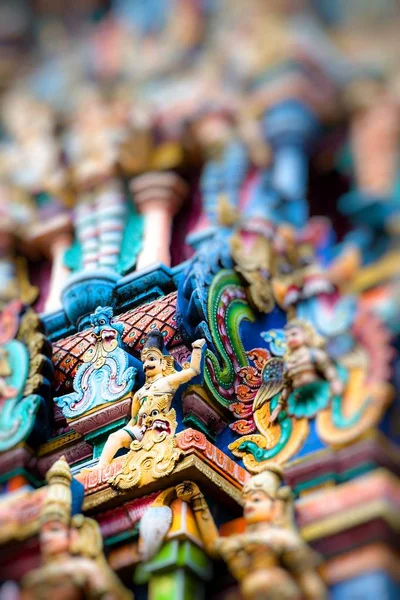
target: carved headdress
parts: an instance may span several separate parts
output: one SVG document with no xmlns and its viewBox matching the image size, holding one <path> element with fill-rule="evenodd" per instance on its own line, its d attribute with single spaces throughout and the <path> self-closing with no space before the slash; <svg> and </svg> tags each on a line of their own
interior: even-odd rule
<svg viewBox="0 0 400 600">
<path fill-rule="evenodd" d="M 163 356 L 164 344 L 164 339 L 162 334 L 159 329 L 155 328 L 148 333 L 145 339 L 145 342 L 141 352 L 142 355 L 145 355 L 147 351 L 152 350 L 156 350 Z"/>
<path fill-rule="evenodd" d="M 46 475 L 47 486 L 45 499 L 41 515 L 41 524 L 50 521 L 56 521 L 61 522 L 67 525 L 70 523 L 72 506 L 72 496 L 71 487 L 72 477 L 70 468 L 64 456 L 63 456 L 55 462 L 49 470 Z"/>
<path fill-rule="evenodd" d="M 162 358 L 165 364 L 163 370 L 163 375 L 167 375 L 171 374 L 175 372 L 174 361 L 173 356 L 164 353 L 164 337 L 160 330 L 155 328 L 150 331 L 145 339 L 144 345 L 141 351 L 141 359 L 143 360 L 149 352 L 156 352 Z"/>
<path fill-rule="evenodd" d="M 265 470 L 250 478 L 243 488 L 243 496 L 245 497 L 250 493 L 256 491 L 261 491 L 273 499 L 277 498 L 279 489 L 282 483 L 283 477 L 283 473 L 281 467 L 278 465 L 270 464 Z"/>
</svg>

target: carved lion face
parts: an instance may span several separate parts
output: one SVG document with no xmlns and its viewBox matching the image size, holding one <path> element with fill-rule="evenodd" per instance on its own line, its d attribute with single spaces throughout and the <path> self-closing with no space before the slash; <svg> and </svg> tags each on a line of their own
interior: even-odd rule
<svg viewBox="0 0 400 600">
<path fill-rule="evenodd" d="M 165 439 L 166 437 L 174 434 L 177 426 L 175 409 L 169 409 L 170 401 L 167 396 L 151 396 L 144 400 L 138 414 L 138 427 L 145 427 L 145 434 L 150 431 L 157 442 Z"/>
</svg>

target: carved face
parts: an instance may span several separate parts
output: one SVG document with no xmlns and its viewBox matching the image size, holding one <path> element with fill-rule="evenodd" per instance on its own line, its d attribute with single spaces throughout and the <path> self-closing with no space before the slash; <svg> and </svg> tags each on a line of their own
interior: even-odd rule
<svg viewBox="0 0 400 600">
<path fill-rule="evenodd" d="M 297 326 L 293 326 L 285 330 L 285 334 L 287 345 L 291 350 L 298 348 L 307 344 L 307 337 L 306 333 L 302 328 Z"/>
<path fill-rule="evenodd" d="M 323 294 L 327 294 L 333 292 L 334 288 L 316 259 L 313 248 L 310 244 L 298 244 L 294 252 L 280 252 L 276 257 L 274 272 L 272 283 L 275 298 L 278 304 L 286 309 L 297 304 L 300 300 Z"/>
<path fill-rule="evenodd" d="M 175 431 L 176 427 L 175 411 L 173 409 L 169 410 L 169 400 L 161 396 L 159 399 L 152 397 L 144 401 L 138 413 L 138 427 L 146 427 L 146 431 L 152 431 L 156 436 L 155 441 L 160 441 Z"/>
<path fill-rule="evenodd" d="M 271 521 L 272 517 L 274 502 L 266 493 L 261 490 L 252 490 L 245 496 L 244 513 L 244 517 L 248 525 L 252 524 Z"/>
<path fill-rule="evenodd" d="M 275 262 L 273 272 L 272 285 L 276 302 L 285 309 L 292 307 L 302 300 L 325 294 L 331 294 L 335 292 L 335 287 L 331 280 L 329 271 L 323 267 L 318 256 L 318 249 L 324 246 L 329 236 L 330 227 L 327 221 L 317 217 L 310 220 L 307 226 L 302 231 L 296 231 L 287 226 L 280 227 L 274 239 Z"/>
<path fill-rule="evenodd" d="M 113 330 L 111 324 L 112 312 L 106 308 L 104 309 L 99 309 L 99 307 L 91 317 L 91 323 L 93 327 L 93 332 L 96 337 L 99 337 L 105 328 Z"/>
<path fill-rule="evenodd" d="M 157 350 L 153 350 L 149 349 L 142 356 L 143 367 L 146 377 L 151 377 L 151 378 L 163 373 L 165 367 L 165 363 L 164 359 Z"/>
<path fill-rule="evenodd" d="M 69 529 L 63 522 L 53 520 L 55 521 L 49 521 L 43 524 L 40 531 L 40 544 L 42 555 L 45 557 L 53 556 L 65 553 L 69 551 L 70 538 L 69 535 Z"/>
</svg>

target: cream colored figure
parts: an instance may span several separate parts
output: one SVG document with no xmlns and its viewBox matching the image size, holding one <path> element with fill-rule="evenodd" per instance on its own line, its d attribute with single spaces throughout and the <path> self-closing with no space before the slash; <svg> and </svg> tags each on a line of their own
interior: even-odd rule
<svg viewBox="0 0 400 600">
<path fill-rule="evenodd" d="M 133 594 L 123 586 L 107 563 L 103 551 L 103 542 L 100 528 L 96 521 L 79 514 L 71 516 L 72 500 L 71 484 L 72 478 L 70 469 L 64 457 L 62 457 L 52 465 L 46 476 L 47 486 L 40 522 L 40 546 L 43 566 L 30 572 L 23 578 L 21 600 L 88 600 L 133 600 Z"/>
<path fill-rule="evenodd" d="M 200 368 L 202 353 L 202 348 L 206 343 L 204 339 L 195 340 L 192 345 L 193 350 L 189 367 L 177 372 L 173 365 L 174 358 L 163 354 L 163 335 L 156 329 L 149 334 L 145 345 L 141 353 L 141 358 L 145 375 L 145 383 L 133 396 L 131 412 L 131 419 L 126 427 L 110 435 L 104 447 L 96 468 L 102 468 L 110 464 L 118 450 L 122 448 L 128 448 L 133 440 L 141 440 L 145 431 L 145 427 L 140 428 L 136 423 L 138 413 L 145 400 L 162 396 L 168 396 L 171 404 L 173 396 L 180 385 L 187 382 L 200 373 Z"/>
<path fill-rule="evenodd" d="M 220 537 L 203 495 L 197 485 L 188 481 L 181 483 L 175 488 L 178 498 L 190 503 L 207 552 L 212 556 L 218 556 L 224 559 L 233 575 L 239 582 L 243 600 L 323 600 L 327 598 L 326 588 L 316 569 L 318 557 L 305 543 L 298 532 L 293 519 L 293 500 L 290 488 L 281 486 L 282 474 L 279 467 L 271 465 L 266 470 L 252 477 L 243 488 L 245 532 L 227 537 Z"/>
</svg>

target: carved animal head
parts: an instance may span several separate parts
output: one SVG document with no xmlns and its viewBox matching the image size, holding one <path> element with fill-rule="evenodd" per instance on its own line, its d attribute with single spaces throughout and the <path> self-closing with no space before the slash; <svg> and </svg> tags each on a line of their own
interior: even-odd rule
<svg viewBox="0 0 400 600">
<path fill-rule="evenodd" d="M 274 242 L 275 257 L 272 281 L 273 293 L 278 304 L 286 310 L 295 305 L 301 300 L 322 294 L 330 294 L 335 291 L 335 287 L 330 279 L 326 269 L 324 269 L 317 255 L 318 248 L 328 236 L 329 224 L 325 219 L 311 219 L 306 228 L 300 232 L 296 232 L 292 227 L 282 226 L 278 229 Z"/>
<path fill-rule="evenodd" d="M 174 409 L 170 409 L 170 404 L 171 400 L 168 394 L 158 396 L 150 396 L 145 399 L 138 413 L 138 426 L 145 429 L 144 438 L 150 433 L 154 442 L 161 442 L 168 436 L 173 436 L 177 427 L 176 414 Z"/>
<path fill-rule="evenodd" d="M 119 330 L 112 323 L 113 311 L 111 307 L 101 307 L 99 306 L 91 316 L 91 323 L 93 327 L 93 336 L 98 341 L 102 341 L 105 350 L 109 352 L 115 349 L 118 345 Z"/>
</svg>

